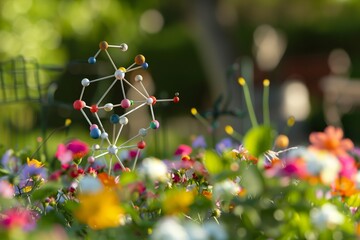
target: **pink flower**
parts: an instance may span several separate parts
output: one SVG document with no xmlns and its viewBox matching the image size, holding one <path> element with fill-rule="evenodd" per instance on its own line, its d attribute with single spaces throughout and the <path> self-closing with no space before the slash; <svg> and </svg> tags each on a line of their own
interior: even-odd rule
<svg viewBox="0 0 360 240">
<path fill-rule="evenodd" d="M 192 153 L 192 148 L 190 146 L 183 144 L 181 144 L 176 150 L 174 154 L 174 155 L 179 156 L 190 155 L 191 151 Z"/>
<path fill-rule="evenodd" d="M 7 229 L 20 228 L 24 231 L 30 231 L 34 229 L 36 225 L 36 223 L 35 214 L 31 211 L 26 209 L 20 208 L 14 208 L 6 210 L 3 214 L 3 216 L 0 221 L 0 227 Z"/>
<path fill-rule="evenodd" d="M 88 154 L 89 150 L 88 145 L 85 143 L 79 140 L 73 140 L 64 145 L 65 144 L 60 144 L 55 155 L 58 158 L 62 164 L 66 164 L 73 160 L 77 160 L 82 158 Z"/>
<path fill-rule="evenodd" d="M 351 156 L 340 156 L 338 158 L 341 165 L 340 175 L 349 179 L 353 179 L 357 173 L 357 169 L 355 161 Z"/>
<path fill-rule="evenodd" d="M 6 181 L 2 180 L 1 182 L 0 180 L 0 196 L 4 198 L 12 198 L 14 195 L 14 188 L 11 184 Z"/>
<path fill-rule="evenodd" d="M 314 132 L 310 134 L 309 139 L 313 147 L 317 149 L 330 151 L 332 153 L 337 156 L 344 156 L 348 155 L 347 151 L 352 149 L 355 147 L 354 146 L 353 142 L 349 139 L 343 139 L 343 131 L 341 128 L 337 128 L 333 126 L 329 126 L 325 128 L 324 132 Z"/>
</svg>

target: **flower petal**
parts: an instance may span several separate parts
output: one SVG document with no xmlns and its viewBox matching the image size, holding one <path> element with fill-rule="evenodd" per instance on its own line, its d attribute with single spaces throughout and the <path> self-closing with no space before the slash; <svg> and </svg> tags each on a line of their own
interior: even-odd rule
<svg viewBox="0 0 360 240">
<path fill-rule="evenodd" d="M 333 126 L 329 126 L 327 127 L 326 127 L 324 131 L 328 136 L 330 138 L 339 140 L 343 138 L 343 130 L 341 128 L 337 128 Z"/>
<path fill-rule="evenodd" d="M 354 144 L 353 143 L 350 139 L 346 138 L 347 139 L 343 139 L 340 143 L 340 147 L 344 149 L 345 150 L 352 150 L 354 148 Z"/>
<path fill-rule="evenodd" d="M 310 143 L 316 147 L 322 148 L 324 147 L 324 143 L 327 137 L 325 133 L 321 132 L 314 132 L 310 134 L 309 139 Z"/>
</svg>

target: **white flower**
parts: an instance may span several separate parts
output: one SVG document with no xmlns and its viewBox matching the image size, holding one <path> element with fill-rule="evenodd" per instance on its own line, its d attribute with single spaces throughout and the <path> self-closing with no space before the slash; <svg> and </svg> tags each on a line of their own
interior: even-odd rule
<svg viewBox="0 0 360 240">
<path fill-rule="evenodd" d="M 207 240 L 211 239 L 216 240 L 223 240 L 228 239 L 224 228 L 220 225 L 214 222 L 207 222 L 202 225 L 196 223 L 191 221 L 187 221 L 182 224 L 176 217 L 164 217 L 156 224 L 153 232 L 151 236 L 151 240 Z"/>
<path fill-rule="evenodd" d="M 315 175 L 319 175 L 321 179 L 325 184 L 329 184 L 335 181 L 338 176 L 340 169 L 341 171 L 341 166 L 338 159 L 333 155 L 328 153 L 328 152 L 316 150 L 312 150 L 314 151 L 310 151 L 308 155 L 304 158 L 306 162 L 307 170 L 310 174 Z"/>
<path fill-rule="evenodd" d="M 141 165 L 138 170 L 140 174 L 154 181 L 164 181 L 168 180 L 168 171 L 167 167 L 164 162 L 156 158 L 151 157 L 153 158 L 146 158 L 142 161 Z"/>
<path fill-rule="evenodd" d="M 207 240 L 209 239 L 207 233 L 202 226 L 192 222 L 189 222 L 184 225 L 186 231 L 188 235 L 188 239 L 191 240 Z"/>
<path fill-rule="evenodd" d="M 335 206 L 329 203 L 325 203 L 320 209 L 316 208 L 311 210 L 310 214 L 311 220 L 315 226 L 316 226 L 320 229 L 329 228 L 329 229 L 333 229 L 336 225 L 341 225 L 344 221 L 344 216 L 339 212 Z"/>
<path fill-rule="evenodd" d="M 360 171 L 358 171 L 355 177 L 356 187 L 358 189 L 360 189 Z"/>
<path fill-rule="evenodd" d="M 185 172 L 185 174 L 187 178 L 188 179 L 192 179 L 193 177 L 194 172 L 195 174 L 195 170 L 191 168 L 189 169 Z"/>
<path fill-rule="evenodd" d="M 238 194 L 239 190 L 240 192 L 240 187 L 234 182 L 228 179 L 221 182 L 215 184 L 213 190 L 213 195 L 216 201 L 217 200 L 221 198 L 228 198 Z"/>
<path fill-rule="evenodd" d="M 189 239 L 189 237 L 185 229 L 179 222 L 176 218 L 171 217 L 167 217 L 162 219 L 157 223 L 151 236 L 151 239 L 156 240 L 185 240 Z"/>
<path fill-rule="evenodd" d="M 81 178 L 78 184 L 78 186 L 81 192 L 88 193 L 94 193 L 98 192 L 102 189 L 102 185 L 99 179 L 95 178 L 91 176 L 85 176 Z"/>
<path fill-rule="evenodd" d="M 228 239 L 227 233 L 222 225 L 214 222 L 206 222 L 203 226 L 203 227 L 207 234 L 208 238 L 208 239 L 219 240 L 224 240 Z"/>
</svg>

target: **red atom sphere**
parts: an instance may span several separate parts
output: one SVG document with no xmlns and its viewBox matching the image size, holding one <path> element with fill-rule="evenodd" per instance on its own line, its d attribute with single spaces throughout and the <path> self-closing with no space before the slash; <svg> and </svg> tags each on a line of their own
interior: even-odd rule
<svg viewBox="0 0 360 240">
<path fill-rule="evenodd" d="M 91 112 L 94 113 L 98 112 L 98 106 L 96 105 L 92 105 L 90 109 Z"/>
<path fill-rule="evenodd" d="M 152 105 L 155 105 L 157 101 L 157 100 L 155 96 L 151 96 L 149 97 L 153 99 Z"/>
<path fill-rule="evenodd" d="M 145 141 L 140 141 L 139 143 L 138 141 L 137 147 L 140 149 L 144 149 L 146 145 Z"/>
<path fill-rule="evenodd" d="M 86 105 L 84 101 L 80 100 L 76 100 L 75 102 L 74 100 L 73 107 L 75 110 L 80 110 L 86 106 L 84 105 Z"/>
<path fill-rule="evenodd" d="M 178 103 L 180 101 L 179 97 L 175 96 L 173 99 L 173 101 L 174 103 Z"/>
</svg>

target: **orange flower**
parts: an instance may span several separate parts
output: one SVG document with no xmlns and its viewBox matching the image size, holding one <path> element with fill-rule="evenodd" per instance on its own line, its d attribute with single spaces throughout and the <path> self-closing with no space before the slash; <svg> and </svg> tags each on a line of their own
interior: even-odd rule
<svg viewBox="0 0 360 240">
<path fill-rule="evenodd" d="M 98 178 L 105 187 L 115 187 L 117 184 L 114 177 L 107 174 L 108 173 L 102 172 L 97 175 Z"/>
<path fill-rule="evenodd" d="M 347 151 L 352 149 L 355 147 L 354 146 L 353 142 L 349 139 L 343 139 L 343 131 L 341 128 L 337 128 L 333 126 L 329 126 L 325 128 L 324 132 L 314 132 L 310 134 L 309 139 L 313 147 L 318 149 L 327 150 L 337 156 L 342 156 L 347 155 Z"/>
<path fill-rule="evenodd" d="M 212 193 L 210 191 L 204 190 L 203 189 L 202 194 L 203 196 L 209 200 L 213 199 L 212 198 Z"/>
<path fill-rule="evenodd" d="M 332 195 L 340 196 L 343 197 L 347 197 L 351 196 L 356 193 L 358 193 L 358 191 L 356 188 L 356 184 L 351 180 L 345 177 L 341 177 L 335 181 L 332 187 Z"/>
</svg>

